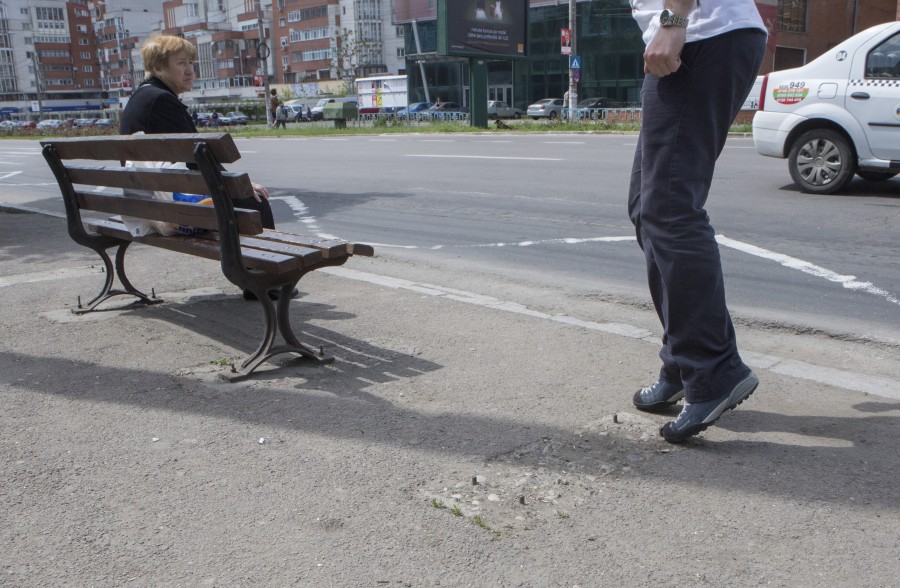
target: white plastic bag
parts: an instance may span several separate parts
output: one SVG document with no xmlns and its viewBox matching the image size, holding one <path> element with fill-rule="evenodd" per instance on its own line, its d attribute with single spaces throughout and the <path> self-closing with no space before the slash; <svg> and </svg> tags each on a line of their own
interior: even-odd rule
<svg viewBox="0 0 900 588">
<path fill-rule="evenodd" d="M 179 232 L 177 226 L 160 221 L 155 221 L 122 215 L 122 221 L 132 236 L 138 237 L 156 233 L 166 236 L 174 235 Z M 169 192 L 143 190 L 123 189 L 123 197 L 132 198 L 153 199 L 167 201 L 173 201 L 173 194 Z M 174 163 L 168 162 L 135 161 L 126 161 L 126 167 L 162 169 L 188 169 L 183 161 Z"/>
</svg>

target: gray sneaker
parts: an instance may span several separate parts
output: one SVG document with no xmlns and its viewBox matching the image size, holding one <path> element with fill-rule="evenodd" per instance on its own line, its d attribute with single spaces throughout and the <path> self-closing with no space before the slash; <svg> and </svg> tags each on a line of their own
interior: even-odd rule
<svg viewBox="0 0 900 588">
<path fill-rule="evenodd" d="M 727 410 L 734 409 L 754 392 L 759 383 L 758 378 L 751 372 L 748 376 L 736 384 L 731 391 L 716 399 L 693 403 L 686 403 L 676 419 L 665 424 L 660 430 L 660 434 L 667 441 L 671 443 L 680 443 L 689 437 L 697 434 L 709 427 Z"/>
<path fill-rule="evenodd" d="M 682 386 L 659 380 L 652 385 L 637 391 L 633 397 L 633 402 L 636 408 L 640 410 L 652 412 L 667 408 L 675 404 L 684 397 L 684 391 Z"/>
</svg>

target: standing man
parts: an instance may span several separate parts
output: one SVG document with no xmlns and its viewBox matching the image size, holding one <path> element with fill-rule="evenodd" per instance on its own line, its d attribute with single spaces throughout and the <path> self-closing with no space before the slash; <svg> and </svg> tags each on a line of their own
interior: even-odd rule
<svg viewBox="0 0 900 588">
<path fill-rule="evenodd" d="M 717 158 L 724 146 L 729 129 L 757 75 L 765 51 L 766 30 L 753 0 L 631 0 L 634 18 L 643 31 L 645 79 L 642 90 L 642 127 L 636 150 L 629 192 L 628 211 L 646 260 L 650 293 L 663 328 L 660 374 L 657 382 L 634 393 L 633 402 L 638 409 L 652 411 L 672 406 L 684 397 L 685 403 L 678 417 L 660 428 L 660 435 L 675 444 L 703 431 L 727 410 L 735 408 L 755 390 L 759 380 L 739 356 L 734 329 L 725 301 L 724 283 L 717 242 L 705 208 Z"/>
<path fill-rule="evenodd" d="M 277 124 L 277 116 L 278 108 L 281 103 L 277 96 L 277 91 L 274 87 L 270 90 L 269 107 L 271 120 L 271 124 L 274 128 Z"/>
</svg>

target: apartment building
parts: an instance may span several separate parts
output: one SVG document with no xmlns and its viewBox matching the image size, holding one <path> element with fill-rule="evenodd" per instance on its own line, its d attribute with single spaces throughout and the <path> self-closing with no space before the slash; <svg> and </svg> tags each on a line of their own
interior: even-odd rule
<svg viewBox="0 0 900 588">
<path fill-rule="evenodd" d="M 132 91 L 136 77 L 130 50 L 161 16 L 161 9 L 154 10 L 142 0 L 3 0 L 0 4 L 0 115 L 20 115 L 58 111 L 100 110 L 118 102 Z"/>
<path fill-rule="evenodd" d="M 339 93 L 347 80 L 373 73 L 397 73 L 405 67 L 402 32 L 390 24 L 390 0 L 167 0 L 162 3 L 164 15 L 161 32 L 182 35 L 196 44 L 198 52 L 197 77 L 194 90 L 183 96 L 186 102 L 207 102 L 248 98 L 262 95 L 265 74 L 273 87 L 289 89 L 294 95 L 316 95 L 320 93 Z M 264 49 L 260 41 L 260 24 L 263 30 Z"/>
<path fill-rule="evenodd" d="M 188 104 L 260 97 L 267 74 L 269 83 L 298 94 L 339 93 L 356 77 L 378 73 L 399 73 L 405 69 L 403 30 L 390 24 L 391 0 L 0 0 L 0 115 L 122 107 L 145 74 L 139 51 L 141 42 L 151 34 L 178 34 L 192 41 L 198 49 L 197 78 L 194 89 L 183 97 Z"/>
</svg>

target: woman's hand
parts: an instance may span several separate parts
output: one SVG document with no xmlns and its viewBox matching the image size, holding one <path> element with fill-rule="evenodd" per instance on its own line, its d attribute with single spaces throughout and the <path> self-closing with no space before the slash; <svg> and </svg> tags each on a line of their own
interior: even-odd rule
<svg viewBox="0 0 900 588">
<path fill-rule="evenodd" d="M 254 182 L 250 182 L 253 188 L 253 195 L 256 200 L 260 202 L 264 199 L 269 199 L 269 193 L 267 189 L 263 186 Z"/>
</svg>

